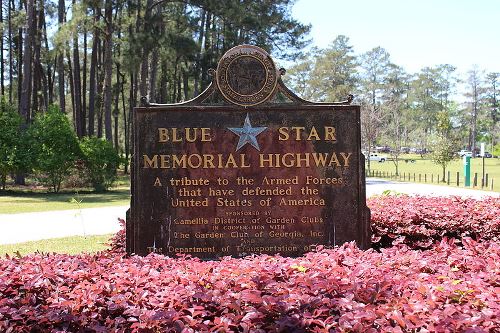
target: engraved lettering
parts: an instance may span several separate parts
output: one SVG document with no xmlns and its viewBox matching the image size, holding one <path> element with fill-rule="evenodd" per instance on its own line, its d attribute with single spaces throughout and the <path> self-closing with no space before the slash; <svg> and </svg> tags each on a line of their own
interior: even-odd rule
<svg viewBox="0 0 500 333">
<path fill-rule="evenodd" d="M 161 187 L 162 185 L 161 181 L 160 181 L 159 177 L 156 177 L 156 178 L 155 182 L 153 186 L 156 187 Z"/>
<path fill-rule="evenodd" d="M 158 128 L 158 132 L 159 136 L 158 142 L 163 143 L 163 142 L 167 142 L 169 140 L 168 133 L 167 129 L 165 128 Z"/>
<path fill-rule="evenodd" d="M 158 142 L 161 143 L 171 142 L 175 143 L 186 142 L 194 142 L 198 141 L 205 142 L 211 142 L 211 137 L 210 128 L 164 128 L 160 127 L 158 130 Z"/>
<path fill-rule="evenodd" d="M 340 153 L 344 161 L 344 166 L 347 167 L 349 166 L 349 158 L 351 157 L 352 153 L 348 153 L 347 155 L 344 153 L 342 152 Z"/>
<path fill-rule="evenodd" d="M 312 139 L 316 140 L 320 140 L 320 138 L 317 131 L 315 127 L 313 126 L 310 131 L 309 135 L 306 140 L 309 141 L 314 140 Z"/>
<path fill-rule="evenodd" d="M 158 155 L 154 155 L 151 159 L 146 155 L 144 153 L 143 158 L 144 163 L 143 168 L 158 168 Z"/>
<path fill-rule="evenodd" d="M 335 128 L 333 127 L 326 126 L 324 127 L 325 131 L 325 140 L 336 141 L 335 134 Z"/>
</svg>

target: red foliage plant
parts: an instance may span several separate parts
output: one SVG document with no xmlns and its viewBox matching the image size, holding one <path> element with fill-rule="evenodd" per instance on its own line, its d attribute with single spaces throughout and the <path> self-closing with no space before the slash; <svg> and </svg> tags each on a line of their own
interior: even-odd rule
<svg viewBox="0 0 500 333">
<path fill-rule="evenodd" d="M 430 248 L 434 242 L 439 242 L 443 237 L 454 238 L 458 241 L 464 237 L 470 237 L 476 240 L 493 240 L 498 241 L 500 237 L 500 198 L 488 198 L 480 200 L 470 198 L 448 197 L 430 197 L 400 195 L 396 196 L 375 196 L 368 199 L 367 203 L 371 210 L 372 244 L 375 248 L 389 247 L 397 243 L 404 243 L 410 247 L 423 249 Z"/>
<path fill-rule="evenodd" d="M 238 259 L 227 257 L 219 261 L 203 261 L 185 256 L 171 258 L 153 254 L 146 257 L 126 256 L 115 251 L 107 251 L 92 255 L 31 255 L 21 258 L 0 258 L 0 332 L 278 332 L 493 332 L 500 327 L 499 277 L 500 267 L 499 244 L 493 241 L 478 242 L 466 237 L 460 247 L 445 238 L 431 250 L 413 250 L 402 244 L 388 249 L 361 251 L 352 242 L 331 250 L 322 249 L 298 258 L 262 255 Z"/>
<path fill-rule="evenodd" d="M 111 238 L 108 245 L 109 245 L 109 250 L 110 252 L 114 252 L 116 254 L 123 254 L 125 253 L 126 243 L 126 232 L 125 225 L 126 227 L 126 222 L 124 219 L 118 218 L 118 220 L 122 228 L 114 235 Z"/>
<path fill-rule="evenodd" d="M 380 250 L 361 251 L 352 243 L 333 249 L 321 249 L 298 258 L 262 255 L 238 259 L 227 257 L 219 261 L 204 261 L 186 256 L 171 258 L 153 254 L 146 257 L 126 256 L 124 252 L 125 230 L 118 232 L 112 239 L 109 250 L 93 255 L 51 255 L 35 254 L 20 258 L 0 258 L 0 332 L 313 332 L 496 332 L 500 329 L 499 234 L 500 199 L 475 200 L 471 199 L 391 196 L 369 198 L 375 244 Z"/>
<path fill-rule="evenodd" d="M 448 197 L 433 197 L 398 195 L 396 196 L 374 196 L 368 199 L 367 203 L 371 210 L 372 246 L 375 248 L 390 247 L 396 244 L 403 243 L 414 249 L 430 249 L 434 243 L 441 241 L 442 237 L 453 238 L 458 241 L 465 236 L 477 240 L 493 240 L 498 241 L 500 237 L 500 198 L 490 197 L 480 200 L 470 198 Z M 125 230 L 121 229 L 113 238 L 110 245 L 113 251 L 124 252 L 125 242 Z M 126 222 L 120 218 L 120 223 L 124 226 Z"/>
</svg>

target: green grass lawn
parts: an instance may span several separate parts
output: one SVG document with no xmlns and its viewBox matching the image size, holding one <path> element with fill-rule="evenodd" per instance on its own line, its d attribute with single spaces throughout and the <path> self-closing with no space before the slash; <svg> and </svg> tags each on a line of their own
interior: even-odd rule
<svg viewBox="0 0 500 333">
<path fill-rule="evenodd" d="M 120 172 L 113 186 L 109 191 L 102 193 L 96 193 L 90 188 L 64 188 L 58 193 L 51 193 L 48 189 L 41 186 L 31 179 L 27 179 L 28 186 L 16 186 L 10 183 L 6 191 L 0 191 L 0 214 L 7 214 L 48 211 L 55 210 L 65 210 L 91 208 L 97 207 L 130 205 L 130 177 Z"/>
<path fill-rule="evenodd" d="M 415 163 L 406 163 L 400 160 L 399 167 L 399 173 L 411 173 L 411 181 L 413 181 L 413 174 L 416 173 L 416 181 L 418 182 L 420 173 L 421 175 L 421 182 L 424 182 L 424 174 L 427 174 L 427 183 L 431 183 L 431 174 L 433 175 L 434 183 L 436 184 L 437 175 L 441 175 L 442 171 L 441 167 L 435 164 L 424 156 L 423 160 L 419 155 L 410 155 L 403 154 L 400 159 L 415 159 Z M 493 179 L 493 191 L 500 192 L 500 159 L 496 158 L 485 158 L 485 173 L 488 173 L 489 181 L 488 190 L 491 190 L 491 182 Z M 461 159 L 454 159 L 448 166 L 446 170 L 451 172 L 451 178 L 450 185 L 456 186 L 456 172 L 460 172 L 460 186 L 464 185 L 463 163 Z M 371 170 L 395 174 L 395 164 L 391 161 L 387 161 L 383 163 L 371 161 Z M 471 186 L 474 178 L 474 173 L 477 173 L 478 184 L 478 188 L 481 188 L 482 166 L 482 158 L 471 159 Z"/>
<path fill-rule="evenodd" d="M 107 206 L 128 205 L 130 202 L 130 196 L 129 189 L 121 187 L 104 193 L 84 192 L 41 193 L 37 192 L 28 192 L 8 191 L 4 193 L 0 193 L 0 214 L 5 214 L 62 210 L 90 208 Z"/>
<path fill-rule="evenodd" d="M 53 253 L 76 254 L 83 253 L 91 253 L 104 250 L 108 248 L 107 244 L 112 235 L 107 235 L 89 236 L 85 237 L 81 236 L 69 237 L 45 240 L 21 243 L 16 244 L 0 245 L 0 257 L 6 256 L 4 254 L 16 255 L 16 252 L 23 256 L 34 252 Z"/>
</svg>

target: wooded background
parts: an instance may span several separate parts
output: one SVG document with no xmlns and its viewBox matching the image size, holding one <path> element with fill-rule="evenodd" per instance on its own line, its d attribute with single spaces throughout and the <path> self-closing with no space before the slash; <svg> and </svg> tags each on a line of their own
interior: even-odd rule
<svg viewBox="0 0 500 333">
<path fill-rule="evenodd" d="M 479 142 L 486 142 L 491 150 L 498 146 L 499 124 L 498 87 L 499 73 L 487 73 L 473 66 L 465 77 L 460 77 L 456 68 L 447 64 L 423 68 L 419 73 L 409 73 L 391 61 L 389 53 L 380 46 L 361 54 L 355 54 L 347 36 L 332 36 L 332 44 L 324 49 L 306 49 L 310 27 L 299 23 L 291 17 L 292 0 L 196 0 L 174 1 L 148 0 L 0 0 L 1 51 L 1 93 L 8 102 L 17 107 L 27 128 L 37 113 L 44 113 L 50 104 L 56 104 L 71 119 L 78 137 L 92 136 L 103 137 L 112 142 L 118 151 L 128 158 L 130 150 L 131 114 L 133 107 L 138 105 L 141 96 L 147 96 L 151 102 L 172 103 L 187 100 L 199 94 L 211 82 L 207 69 L 216 68 L 218 59 L 231 47 L 245 43 L 257 45 L 264 48 L 288 70 L 285 78 L 289 86 L 301 96 L 312 101 L 343 101 L 348 94 L 355 94 L 355 103 L 362 104 L 363 147 L 369 151 L 376 145 L 390 145 L 392 150 L 400 152 L 405 147 L 428 149 L 440 141 L 453 141 L 453 149 L 467 148 L 474 151 Z"/>
<path fill-rule="evenodd" d="M 409 148 L 416 148 L 421 151 L 442 149 L 444 144 L 449 152 L 456 152 L 461 149 L 467 149 L 477 153 L 480 141 L 486 143 L 486 147 L 500 155 L 499 138 L 500 129 L 499 94 L 500 73 L 487 73 L 471 63 L 471 69 L 459 69 L 467 73 L 461 75 L 456 67 L 446 64 L 422 68 L 418 73 L 409 73 L 403 68 L 392 62 L 388 51 L 381 47 L 376 47 L 356 56 L 348 37 L 340 35 L 326 49 L 314 49 L 296 62 L 288 72 L 287 83 L 302 97 L 316 101 L 328 101 L 343 100 L 348 93 L 356 95 L 354 102 L 362 105 L 361 115 L 364 150 L 370 151 L 377 145 L 390 145 L 392 155 L 397 155 Z"/>
<path fill-rule="evenodd" d="M 172 103 L 187 100 L 199 94 L 210 82 L 207 69 L 216 67 L 218 59 L 231 47 L 245 43 L 258 45 L 284 59 L 293 59 L 305 45 L 309 28 L 290 18 L 291 0 L 272 1 L 260 0 L 231 1 L 201 0 L 197 1 L 121 0 L 50 1 L 46 0 L 0 0 L 0 24 L 3 29 L 0 48 L 1 64 L 1 94 L 13 105 L 17 105 L 26 127 L 32 122 L 36 114 L 45 112 L 51 104 L 58 104 L 61 111 L 71 117 L 78 137 L 91 136 L 104 137 L 128 156 L 130 148 L 131 114 L 133 107 L 138 105 L 141 96 L 147 96 L 151 102 Z"/>
</svg>

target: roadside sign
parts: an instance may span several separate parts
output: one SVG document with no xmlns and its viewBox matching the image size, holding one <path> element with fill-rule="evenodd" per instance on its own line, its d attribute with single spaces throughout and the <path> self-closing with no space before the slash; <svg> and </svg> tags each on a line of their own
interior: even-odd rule
<svg viewBox="0 0 500 333">
<path fill-rule="evenodd" d="M 467 156 L 464 156 L 463 158 L 464 170 L 465 181 L 464 182 L 465 187 L 470 187 L 470 163 L 471 157 Z"/>
</svg>

